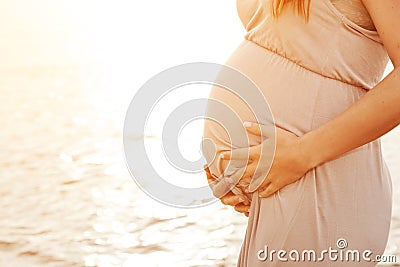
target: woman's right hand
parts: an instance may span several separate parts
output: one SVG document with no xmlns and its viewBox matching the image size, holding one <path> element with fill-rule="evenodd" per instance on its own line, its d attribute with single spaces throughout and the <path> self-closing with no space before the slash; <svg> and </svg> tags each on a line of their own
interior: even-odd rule
<svg viewBox="0 0 400 267">
<path fill-rule="evenodd" d="M 250 206 L 244 204 L 245 200 L 245 196 L 237 195 L 236 196 L 233 192 L 229 191 L 228 193 L 221 197 L 220 196 L 220 200 L 223 204 L 233 206 L 236 211 L 242 213 L 246 216 L 248 217 L 249 215 L 249 210 Z M 213 183 L 216 179 L 212 176 L 209 169 L 207 165 L 205 165 L 204 168 L 205 171 L 207 176 L 207 180 L 209 184 Z"/>
</svg>

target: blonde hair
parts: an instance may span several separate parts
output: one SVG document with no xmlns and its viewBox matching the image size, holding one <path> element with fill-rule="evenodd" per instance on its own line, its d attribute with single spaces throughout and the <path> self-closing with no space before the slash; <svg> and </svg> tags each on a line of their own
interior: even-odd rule
<svg viewBox="0 0 400 267">
<path fill-rule="evenodd" d="M 304 17 L 307 22 L 309 20 L 310 4 L 311 0 L 272 0 L 271 2 L 272 8 L 271 8 L 273 16 L 276 18 L 280 15 L 285 5 L 289 3 L 291 3 L 294 10 L 295 11 L 300 15 Z"/>
</svg>

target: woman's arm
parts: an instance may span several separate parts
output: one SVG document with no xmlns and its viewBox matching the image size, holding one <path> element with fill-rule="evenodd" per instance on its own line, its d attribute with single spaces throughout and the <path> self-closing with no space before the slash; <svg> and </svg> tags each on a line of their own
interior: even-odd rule
<svg viewBox="0 0 400 267">
<path fill-rule="evenodd" d="M 372 141 L 381 136 L 400 124 L 400 15 L 400 0 L 385 0 L 381 1 L 371 0 L 362 0 L 368 10 L 373 20 L 382 41 L 394 66 L 394 70 L 384 79 L 358 101 L 344 112 L 319 128 L 306 134 L 300 138 L 300 147 L 302 152 L 309 160 L 311 168 L 335 158 L 340 155 Z"/>
<path fill-rule="evenodd" d="M 300 148 L 302 152 L 308 159 L 311 168 L 333 159 L 340 155 L 372 141 L 378 138 L 394 128 L 400 123 L 400 69 L 398 66 L 379 84 L 353 105 L 344 112 L 322 126 L 315 130 L 307 133 L 300 138 Z"/>
</svg>

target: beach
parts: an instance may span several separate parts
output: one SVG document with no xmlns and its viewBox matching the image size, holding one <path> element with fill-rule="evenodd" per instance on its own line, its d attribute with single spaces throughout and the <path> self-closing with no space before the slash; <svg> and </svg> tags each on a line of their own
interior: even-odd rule
<svg viewBox="0 0 400 267">
<path fill-rule="evenodd" d="M 1 117 L 0 184 L 0 266 L 31 266 L 138 266 L 196 266 L 234 266 L 245 230 L 246 217 L 219 203 L 196 209 L 181 209 L 166 206 L 155 201 L 140 190 L 129 174 L 123 158 L 122 147 L 122 127 L 127 101 L 105 86 L 101 78 L 104 74 L 101 69 L 74 66 L 61 68 L 28 68 L 3 70 L 0 82 L 2 96 L 0 106 Z M 396 201 L 394 217 L 397 222 L 391 234 L 392 239 L 388 251 L 398 253 L 399 228 L 399 185 L 400 135 L 398 129 L 383 139 L 384 154 L 392 176 Z"/>
<path fill-rule="evenodd" d="M 125 165 L 122 150 L 122 124 L 126 108 L 113 101 L 113 96 L 93 84 L 93 74 L 101 77 L 101 73 L 91 72 L 82 67 L 34 69 L 4 70 L 0 84 L 2 95 L 0 107 L 2 131 L 0 135 L 2 142 L 0 153 L 0 194 L 0 266 L 35 266 L 135 266 L 139 263 L 143 266 L 231 266 L 235 261 L 244 229 L 245 217 L 219 203 L 202 208 L 187 210 L 169 207 L 159 203 L 150 198 L 136 186 Z"/>
<path fill-rule="evenodd" d="M 137 89 L 148 79 L 160 71 L 178 64 L 197 61 L 223 62 L 241 40 L 243 32 L 232 1 L 205 1 L 192 3 L 157 1 L 158 8 L 153 7 L 154 2 L 126 2 L 18 0 L 0 4 L 1 37 L 0 59 L 0 266 L 24 267 L 28 266 L 59 267 L 169 266 L 180 267 L 198 266 L 235 267 L 248 218 L 217 201 L 204 207 L 189 209 L 175 208 L 161 204 L 142 192 L 129 172 L 124 159 L 122 135 L 126 110 Z M 386 253 L 400 255 L 400 127 L 383 138 L 383 153 L 392 175 L 394 198 L 392 228 Z M 197 152 L 199 140 L 190 136 L 181 145 L 190 150 L 195 147 Z M 155 134 L 145 138 L 150 145 L 159 146 L 162 136 Z M 176 7 L 175 17 L 163 11 L 171 6 Z M 159 16 L 160 20 L 150 24 L 150 15 Z M 156 163 L 163 160 L 160 153 L 151 159 Z M 205 184 L 205 173 L 196 176 Z M 185 29 L 181 22 L 184 18 L 190 31 Z M 161 29 L 159 21 L 163 21 L 166 30 Z M 208 22 L 202 21 L 206 11 Z M 222 21 L 221 14 L 225 12 L 227 16 Z"/>
</svg>

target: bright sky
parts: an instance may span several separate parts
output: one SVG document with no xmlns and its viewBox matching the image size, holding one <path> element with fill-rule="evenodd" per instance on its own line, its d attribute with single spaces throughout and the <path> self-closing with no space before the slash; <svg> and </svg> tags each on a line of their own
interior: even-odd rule
<svg viewBox="0 0 400 267">
<path fill-rule="evenodd" d="M 149 1 L 115 0 L 0 0 L 0 66 L 43 65 L 87 63 L 92 60 L 100 60 L 107 63 L 139 66 L 143 68 L 158 66 L 158 71 L 170 66 L 191 61 L 204 61 L 223 62 L 229 54 L 241 41 L 244 31 L 236 12 L 236 3 L 232 0 L 208 0 L 198 1 L 176 0 L 155 0 Z"/>
<path fill-rule="evenodd" d="M 106 64 L 115 71 L 135 71 L 150 76 L 173 65 L 196 61 L 206 61 L 223 63 L 239 43 L 245 32 L 236 13 L 236 0 L 204 0 L 200 1 L 186 0 L 151 0 L 145 1 L 123 0 L 0 0 L 0 67 L 78 64 L 86 64 L 95 60 Z"/>
</svg>

